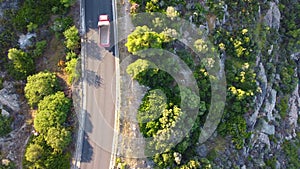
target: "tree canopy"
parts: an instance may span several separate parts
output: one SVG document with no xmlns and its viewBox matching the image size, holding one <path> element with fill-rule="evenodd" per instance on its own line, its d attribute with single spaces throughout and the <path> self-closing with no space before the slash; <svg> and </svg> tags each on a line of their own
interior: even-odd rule
<svg viewBox="0 0 300 169">
<path fill-rule="evenodd" d="M 44 99 L 39 103 L 38 107 L 38 111 L 36 116 L 34 120 L 34 126 L 37 131 L 43 133 L 47 133 L 45 132 L 49 130 L 49 128 L 54 127 L 60 125 L 64 123 L 67 117 L 67 114 L 70 108 L 71 102 L 70 104 L 70 99 L 66 98 L 64 94 L 64 93 L 59 91 L 55 94 L 44 97 Z"/>
<path fill-rule="evenodd" d="M 45 139 L 47 143 L 47 144 L 53 148 L 55 152 L 62 152 L 68 145 L 71 141 L 71 132 L 66 129 L 62 127 L 50 127 L 48 131 L 46 137 L 45 135 Z"/>
<path fill-rule="evenodd" d="M 135 55 L 145 56 L 145 53 L 141 53 L 143 50 L 151 48 L 156 48 L 160 49 L 162 48 L 162 44 L 164 40 L 164 35 L 153 31 L 149 28 L 146 26 L 138 26 L 128 37 L 127 43 L 124 45 L 127 47 L 129 52 L 133 53 Z M 149 54 L 151 53 L 146 53 Z"/>
<path fill-rule="evenodd" d="M 34 69 L 34 62 L 33 60 L 28 54 L 21 50 L 14 48 L 12 48 L 8 50 L 8 60 L 9 58 L 12 62 L 13 66 L 13 75 L 18 79 L 23 79 L 27 77 L 29 75 L 33 73 Z"/>
<path fill-rule="evenodd" d="M 71 27 L 64 31 L 64 34 L 63 32 L 65 39 L 66 39 L 65 44 L 68 49 L 72 51 L 76 50 L 79 46 L 80 42 L 80 39 L 78 30 L 75 26 L 71 26 Z"/>
<path fill-rule="evenodd" d="M 25 88 L 24 87 L 25 96 L 27 99 L 30 106 L 32 107 L 36 106 L 39 102 L 41 100 L 46 96 L 54 93 L 59 89 L 58 82 L 56 75 L 54 73 L 46 72 L 40 72 L 40 73 L 32 75 L 27 77 L 27 82 Z"/>
<path fill-rule="evenodd" d="M 44 151 L 43 147 L 38 144 L 31 144 L 27 147 L 25 155 L 26 160 L 30 162 L 34 162 L 38 161 L 41 157 Z"/>
</svg>

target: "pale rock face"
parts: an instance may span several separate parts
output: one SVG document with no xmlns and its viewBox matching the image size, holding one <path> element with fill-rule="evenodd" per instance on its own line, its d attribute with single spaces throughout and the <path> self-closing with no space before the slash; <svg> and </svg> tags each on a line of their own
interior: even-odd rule
<svg viewBox="0 0 300 169">
<path fill-rule="evenodd" d="M 19 112 L 20 110 L 20 105 L 18 95 L 10 91 L 14 89 L 14 87 L 12 83 L 10 83 L 4 82 L 4 87 L 1 91 L 0 89 L 0 104 L 2 108 L 2 105 L 6 105 L 9 108 L 14 112 Z M 2 111 L 2 113 L 5 113 L 5 111 Z"/>
<path fill-rule="evenodd" d="M 261 119 L 257 127 L 259 131 L 260 129 L 261 131 L 261 132 L 266 134 L 269 135 L 274 135 L 275 133 L 275 126 L 273 125 L 268 124 L 264 119 Z"/>
<path fill-rule="evenodd" d="M 289 104 L 290 110 L 288 114 L 288 116 L 289 124 L 294 127 L 297 127 L 297 122 L 300 111 L 299 106 L 300 108 L 300 100 L 299 93 L 298 88 L 299 90 L 299 84 L 297 84 L 295 89 L 292 94 L 292 95 L 289 100 Z"/>
<path fill-rule="evenodd" d="M 266 14 L 264 18 L 265 22 L 268 26 L 276 29 L 277 30 L 279 29 L 280 25 L 280 20 L 281 16 L 280 11 L 278 7 L 274 2 L 270 2 L 270 7 Z"/>
<path fill-rule="evenodd" d="M 22 49 L 26 49 L 26 47 L 31 45 L 33 43 L 29 40 L 32 38 L 37 36 L 36 35 L 35 33 L 29 33 L 25 35 L 21 35 L 19 38 L 19 42 L 21 50 Z"/>
<path fill-rule="evenodd" d="M 270 100 L 266 102 L 265 107 L 265 112 L 267 115 L 268 121 L 275 120 L 275 119 L 272 113 L 275 107 L 276 101 L 276 97 L 277 91 L 273 89 L 271 89 L 270 96 L 269 95 L 270 99 Z"/>
</svg>

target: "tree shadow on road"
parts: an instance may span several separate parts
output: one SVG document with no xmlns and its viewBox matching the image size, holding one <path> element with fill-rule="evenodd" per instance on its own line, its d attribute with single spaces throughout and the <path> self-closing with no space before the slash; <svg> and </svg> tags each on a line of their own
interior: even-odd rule
<svg viewBox="0 0 300 169">
<path fill-rule="evenodd" d="M 93 149 L 93 148 L 89 142 L 89 139 L 87 134 L 85 133 L 84 132 L 83 145 L 82 151 L 81 162 L 83 163 L 87 163 L 91 161 L 92 161 L 92 157 L 94 152 Z"/>
<path fill-rule="evenodd" d="M 96 71 L 86 70 L 85 73 L 86 77 L 85 79 L 87 83 L 89 86 L 93 86 L 97 88 L 101 87 L 103 83 L 103 81 L 102 77 L 95 72 Z"/>
</svg>

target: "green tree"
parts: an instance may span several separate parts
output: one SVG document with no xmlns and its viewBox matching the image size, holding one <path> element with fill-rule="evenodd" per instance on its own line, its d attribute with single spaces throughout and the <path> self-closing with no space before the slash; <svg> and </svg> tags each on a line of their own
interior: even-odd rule
<svg viewBox="0 0 300 169">
<path fill-rule="evenodd" d="M 142 74 L 139 76 L 143 76 L 143 74 L 147 69 L 156 68 L 156 65 L 153 63 L 147 60 L 141 59 L 136 60 L 134 63 L 133 63 L 128 66 L 126 70 L 127 73 L 134 79 L 136 79 L 140 73 Z M 157 69 L 156 69 L 157 71 L 159 70 Z"/>
<path fill-rule="evenodd" d="M 43 41 L 36 42 L 35 49 L 34 49 L 32 54 L 34 58 L 38 58 L 38 57 L 42 56 L 42 55 L 45 50 L 47 46 L 47 41 L 45 40 L 41 40 Z"/>
<path fill-rule="evenodd" d="M 65 39 L 65 44 L 68 49 L 72 51 L 74 51 L 79 48 L 80 40 L 78 29 L 74 26 L 71 26 L 71 27 L 64 31 L 63 33 L 65 37 L 66 41 Z"/>
<path fill-rule="evenodd" d="M 47 144 L 53 148 L 55 152 L 61 152 L 68 146 L 71 141 L 71 132 L 67 130 L 63 127 L 50 127 L 45 137 Z"/>
<path fill-rule="evenodd" d="M 44 163 L 46 167 L 46 168 L 51 169 L 66 169 L 70 168 L 70 159 L 71 155 L 68 153 L 64 154 L 58 153 L 52 153 L 51 155 L 47 156 L 47 158 L 44 162 Z"/>
<path fill-rule="evenodd" d="M 34 22 L 30 22 L 27 26 L 28 33 L 29 32 L 33 32 L 37 29 L 38 25 L 33 23 Z"/>
<path fill-rule="evenodd" d="M 76 68 L 77 68 L 77 63 L 78 59 L 76 58 L 72 58 L 70 61 L 66 62 L 66 65 L 65 70 L 68 75 L 68 83 L 71 84 L 75 79 L 79 78 L 79 74 Z"/>
<path fill-rule="evenodd" d="M 64 93 L 59 91 L 55 94 L 44 97 L 44 99 L 39 103 L 38 107 L 38 111 L 36 116 L 34 120 L 34 126 L 37 131 L 42 133 L 46 133 L 46 131 L 50 129 L 49 128 L 61 125 L 64 123 L 67 117 L 67 113 L 69 112 L 71 103 L 69 99 L 65 97 Z"/>
<path fill-rule="evenodd" d="M 36 106 L 40 100 L 41 100 L 46 96 L 54 93 L 58 90 L 59 86 L 58 85 L 58 81 L 56 76 L 54 73 L 46 72 L 40 72 L 40 73 L 30 76 L 27 77 L 27 82 L 25 87 L 24 90 L 26 99 L 27 97 L 28 102 L 31 107 Z"/>
<path fill-rule="evenodd" d="M 143 50 L 151 48 L 156 48 L 160 49 L 162 48 L 162 44 L 164 40 L 163 37 L 165 36 L 163 35 L 153 31 L 149 28 L 146 26 L 138 26 L 128 37 L 127 43 L 124 45 L 129 49 L 127 50 L 135 55 L 145 56 L 145 53 L 141 53 Z"/>
<path fill-rule="evenodd" d="M 66 55 L 66 60 L 69 61 L 72 59 L 77 58 L 78 58 L 78 57 L 75 52 L 71 51 L 72 52 L 68 52 Z"/>
<path fill-rule="evenodd" d="M 145 96 L 143 101 L 138 111 L 137 117 L 140 127 L 142 133 L 147 137 L 152 137 L 158 131 L 159 127 L 158 119 L 160 118 L 162 113 L 167 107 L 167 99 L 165 95 L 161 90 L 157 89 L 156 90 L 152 90 Z"/>
<path fill-rule="evenodd" d="M 75 0 L 60 0 L 61 4 L 66 8 L 68 8 L 72 6 L 75 2 Z"/>
<path fill-rule="evenodd" d="M 33 163 L 38 161 L 41 158 L 44 151 L 43 147 L 38 144 L 30 144 L 27 148 L 26 150 L 25 157 L 27 161 L 32 162 L 33 162 Z"/>
<path fill-rule="evenodd" d="M 33 73 L 34 69 L 34 62 L 32 58 L 26 53 L 21 50 L 14 48 L 12 48 L 8 50 L 8 59 L 12 61 L 13 66 L 14 70 L 12 72 L 14 76 L 18 79 L 23 79 L 27 77 L 29 75 Z"/>
</svg>

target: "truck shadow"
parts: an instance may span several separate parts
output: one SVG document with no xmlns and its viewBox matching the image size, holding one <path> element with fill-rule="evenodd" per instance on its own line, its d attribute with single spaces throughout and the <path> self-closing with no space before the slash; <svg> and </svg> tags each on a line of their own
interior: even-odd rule
<svg viewBox="0 0 300 169">
<path fill-rule="evenodd" d="M 101 49 L 95 41 L 87 41 L 86 44 L 86 53 L 87 57 L 95 59 L 101 61 L 103 57 L 102 57 L 101 53 Z M 95 34 L 94 36 L 96 36 Z"/>
</svg>

